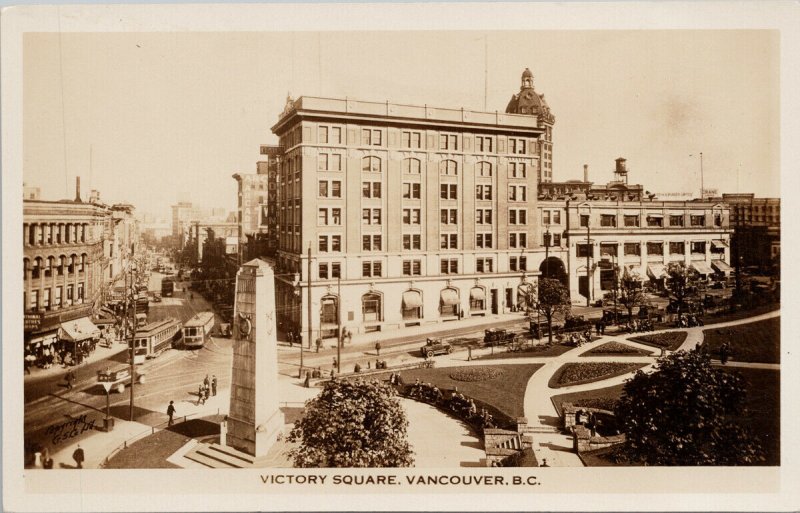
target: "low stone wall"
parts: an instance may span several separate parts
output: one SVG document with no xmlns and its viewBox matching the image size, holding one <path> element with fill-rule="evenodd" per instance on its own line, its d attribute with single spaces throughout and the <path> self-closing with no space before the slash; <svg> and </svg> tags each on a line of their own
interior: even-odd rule
<svg viewBox="0 0 800 513">
<path fill-rule="evenodd" d="M 573 449 L 579 453 L 597 450 L 619 444 L 624 442 L 626 438 L 624 434 L 616 435 L 608 437 L 598 436 L 592 436 L 589 429 L 581 425 L 578 425 L 573 428 Z"/>
<path fill-rule="evenodd" d="M 580 410 L 597 415 L 608 417 L 614 417 L 614 413 L 608 410 L 597 408 L 576 406 L 571 403 L 562 403 L 562 426 L 565 431 L 572 431 L 576 424 L 576 415 Z"/>
<path fill-rule="evenodd" d="M 533 438 L 528 432 L 528 419 L 520 416 L 517 420 L 517 431 L 495 428 L 486 428 L 483 430 L 486 459 L 485 464 L 488 467 L 499 466 L 506 466 L 508 460 L 517 457 L 520 453 L 533 448 Z"/>
</svg>

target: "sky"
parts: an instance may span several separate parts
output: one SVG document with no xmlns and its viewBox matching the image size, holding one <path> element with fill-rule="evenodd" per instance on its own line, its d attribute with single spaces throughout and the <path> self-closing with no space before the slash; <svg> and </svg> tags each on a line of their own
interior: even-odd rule
<svg viewBox="0 0 800 513">
<path fill-rule="evenodd" d="M 636 31 L 261 32 L 28 33 L 23 38 L 23 178 L 26 184 L 40 187 L 44 199 L 74 198 L 75 176 L 80 175 L 85 199 L 88 189 L 99 189 L 103 202 L 131 202 L 139 211 L 169 217 L 169 206 L 182 200 L 209 207 L 236 208 L 236 184 L 231 174 L 256 171 L 260 145 L 278 142 L 269 129 L 275 124 L 289 94 L 361 99 L 479 110 L 502 111 L 519 88 L 522 70 L 532 69 L 536 91 L 544 94 L 555 116 L 553 160 L 555 181 L 583 178 L 583 165 L 588 163 L 591 182 L 611 181 L 615 157 L 627 158 L 630 181 L 658 193 L 700 192 L 700 151 L 703 155 L 704 186 L 724 192 L 752 192 L 759 196 L 780 196 L 780 155 L 779 40 L 777 31 L 715 30 Z"/>
</svg>

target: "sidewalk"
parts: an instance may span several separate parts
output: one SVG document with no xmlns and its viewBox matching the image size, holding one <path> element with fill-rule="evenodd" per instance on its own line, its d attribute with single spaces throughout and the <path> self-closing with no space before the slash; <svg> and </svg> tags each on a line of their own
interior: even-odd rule
<svg viewBox="0 0 800 513">
<path fill-rule="evenodd" d="M 111 347 L 107 348 L 97 344 L 95 351 L 85 358 L 81 364 L 68 367 L 55 363 L 48 369 L 45 369 L 34 366 L 30 367 L 31 374 L 24 373 L 24 383 L 33 383 L 59 376 L 63 376 L 71 368 L 76 374 L 80 371 L 82 371 L 93 363 L 109 358 L 127 350 L 128 344 L 124 341 L 114 341 Z"/>
</svg>

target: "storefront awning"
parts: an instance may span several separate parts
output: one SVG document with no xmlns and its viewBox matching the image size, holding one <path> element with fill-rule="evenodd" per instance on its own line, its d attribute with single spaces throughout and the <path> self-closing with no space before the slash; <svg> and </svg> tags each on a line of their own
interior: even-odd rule
<svg viewBox="0 0 800 513">
<path fill-rule="evenodd" d="M 459 304 L 458 295 L 454 289 L 443 289 L 440 296 L 442 305 L 450 306 Z"/>
<path fill-rule="evenodd" d="M 721 260 L 715 260 L 717 261 L 712 261 L 711 265 L 718 271 L 722 273 L 728 274 L 732 269 L 732 267 L 725 262 Z"/>
<path fill-rule="evenodd" d="M 471 289 L 470 293 L 470 297 L 472 300 L 476 300 L 480 301 L 485 300 L 485 293 L 484 289 L 479 287 L 476 287 Z"/>
<path fill-rule="evenodd" d="M 419 308 L 422 307 L 422 302 L 420 293 L 416 291 L 404 291 L 402 298 L 404 310 L 405 309 Z"/>
<path fill-rule="evenodd" d="M 729 247 L 729 243 L 723 240 L 713 240 L 711 244 L 712 244 L 712 248 L 717 249 L 723 249 Z"/>
<path fill-rule="evenodd" d="M 63 339 L 74 342 L 78 342 L 89 339 L 100 337 L 100 332 L 96 325 L 92 323 L 90 319 L 86 317 L 85 317 L 61 323 L 60 336 Z"/>
<path fill-rule="evenodd" d="M 710 266 L 704 261 L 697 261 L 691 263 L 691 267 L 695 270 L 702 275 L 709 275 L 714 273 Z"/>
<path fill-rule="evenodd" d="M 665 216 L 661 213 L 647 213 L 645 214 L 647 218 L 662 218 Z"/>
<path fill-rule="evenodd" d="M 44 346 L 48 346 L 57 341 L 57 336 L 56 332 L 51 334 L 31 338 L 29 342 L 29 346 L 36 346 L 38 343 Z"/>
<path fill-rule="evenodd" d="M 664 264 L 648 264 L 647 269 L 648 275 L 652 278 L 656 280 L 668 277 Z"/>
</svg>

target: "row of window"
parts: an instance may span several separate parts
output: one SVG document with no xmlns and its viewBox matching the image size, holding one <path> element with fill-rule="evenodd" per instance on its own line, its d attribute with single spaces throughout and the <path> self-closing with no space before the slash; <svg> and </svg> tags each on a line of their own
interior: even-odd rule
<svg viewBox="0 0 800 513">
<path fill-rule="evenodd" d="M 322 253 L 341 251 L 341 235 L 319 235 L 318 240 L 318 251 Z M 362 238 L 362 251 L 383 251 L 382 234 L 364 234 Z M 404 250 L 421 250 L 421 234 L 402 234 L 402 244 Z M 509 232 L 509 248 L 516 249 L 522 249 L 527 248 L 527 234 L 523 232 Z M 440 234 L 440 249 L 459 249 L 459 234 L 455 233 Z M 483 249 L 492 249 L 494 245 L 494 238 L 492 233 L 476 233 L 476 247 Z M 560 234 L 553 234 L 551 246 L 559 246 L 561 242 Z M 584 251 L 579 244 L 579 255 Z"/>
<path fill-rule="evenodd" d="M 58 259 L 52 256 L 47 258 L 37 257 L 30 261 L 27 258 L 23 260 L 24 281 L 28 279 L 28 271 L 30 271 L 31 279 L 37 279 L 41 277 L 50 277 L 54 275 L 61 276 L 65 274 L 73 274 L 77 268 L 77 272 L 84 272 L 88 263 L 88 257 L 84 254 L 79 257 L 76 255 L 69 257 L 61 255 Z"/>
<path fill-rule="evenodd" d="M 600 214 L 600 227 L 618 227 L 618 217 L 614 214 Z M 624 227 L 641 227 L 641 215 L 636 214 L 634 215 L 623 215 L 623 223 Z M 660 215 L 646 215 L 645 219 L 647 227 L 664 227 L 664 216 Z M 685 215 L 668 215 L 668 226 L 673 227 L 681 227 L 685 226 Z M 690 215 L 690 226 L 695 227 L 701 227 L 706 226 L 706 219 L 705 215 Z M 585 227 L 589 225 L 589 215 L 580 215 L 580 226 Z M 722 226 L 722 214 L 714 214 L 714 226 Z"/>
<path fill-rule="evenodd" d="M 342 155 L 337 153 L 319 153 L 318 158 L 318 171 L 327 172 L 335 172 L 342 171 Z M 382 158 L 375 156 L 362 157 L 362 172 L 381 173 L 383 168 Z M 522 162 L 509 162 L 508 167 L 508 179 L 527 179 L 527 164 Z M 413 158 L 407 158 L 400 161 L 403 174 L 421 174 L 421 160 Z M 458 175 L 458 163 L 452 159 L 439 162 L 439 173 L 443 175 Z M 491 163 L 483 161 L 476 164 L 476 175 L 482 177 L 493 177 L 493 168 Z"/>
<path fill-rule="evenodd" d="M 88 224 L 84 223 L 77 224 L 73 223 L 23 223 L 23 232 L 25 235 L 25 243 L 32 246 L 37 245 L 68 244 L 85 243 L 86 239 Z"/>
<path fill-rule="evenodd" d="M 31 290 L 28 304 L 27 294 L 23 292 L 23 301 L 26 308 L 34 311 L 41 309 L 50 310 L 70 306 L 73 304 L 82 304 L 84 300 L 84 283 L 78 283 L 77 286 L 71 284 L 69 285 L 43 289 L 40 297 L 40 290 Z"/>
<path fill-rule="evenodd" d="M 319 279 L 336 279 L 341 278 L 341 262 L 325 262 L 318 265 Z M 402 261 L 402 276 L 420 276 L 422 272 L 422 261 L 418 259 L 408 259 Z M 381 261 L 364 261 L 362 265 L 362 277 L 382 277 L 383 266 Z M 494 257 L 480 257 L 475 259 L 475 273 L 494 273 Z M 459 274 L 459 260 L 454 258 L 440 259 L 440 274 Z M 526 256 L 511 256 L 509 260 L 509 270 L 515 272 L 528 270 Z"/>
<path fill-rule="evenodd" d="M 641 244 L 637 242 L 623 243 L 623 251 L 625 256 L 641 256 Z M 646 250 L 648 255 L 664 255 L 664 242 L 646 242 Z M 669 254 L 676 255 L 685 255 L 685 243 L 681 241 L 667 243 Z M 600 243 L 600 255 L 618 256 L 618 244 L 604 244 Z M 690 254 L 705 254 L 707 245 L 705 241 L 696 241 L 690 243 Z M 593 246 L 585 244 L 577 244 L 577 257 L 584 257 L 588 256 L 593 257 Z M 720 248 L 715 251 L 725 251 Z M 716 250 L 712 246 L 712 251 Z"/>
</svg>

